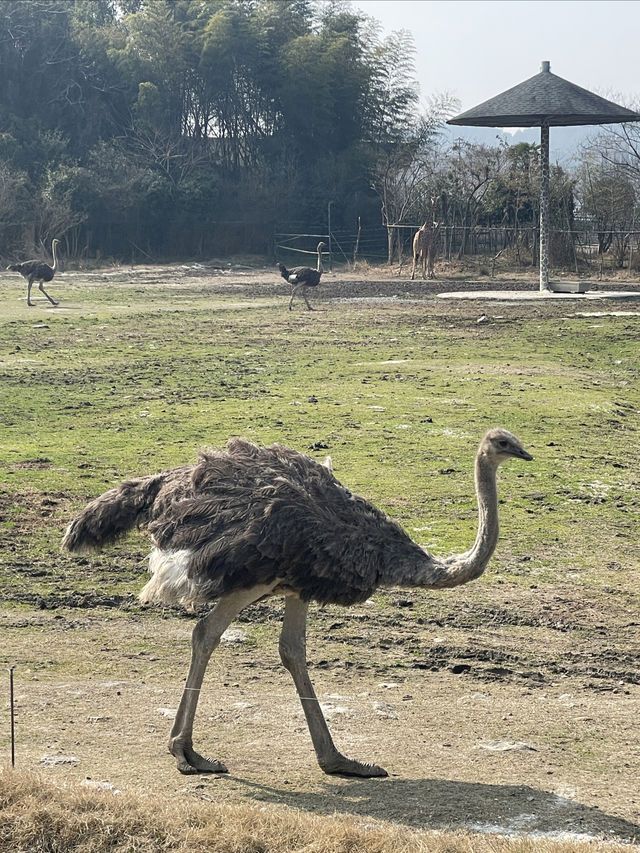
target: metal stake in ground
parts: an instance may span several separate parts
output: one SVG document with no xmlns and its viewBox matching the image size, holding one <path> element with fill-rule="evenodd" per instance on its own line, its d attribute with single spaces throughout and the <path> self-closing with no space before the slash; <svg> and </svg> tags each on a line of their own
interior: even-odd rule
<svg viewBox="0 0 640 853">
<path fill-rule="evenodd" d="M 15 666 L 11 666 L 9 669 L 10 703 L 10 729 L 11 751 L 11 766 L 15 768 L 15 724 L 14 701 L 14 672 Z"/>
</svg>

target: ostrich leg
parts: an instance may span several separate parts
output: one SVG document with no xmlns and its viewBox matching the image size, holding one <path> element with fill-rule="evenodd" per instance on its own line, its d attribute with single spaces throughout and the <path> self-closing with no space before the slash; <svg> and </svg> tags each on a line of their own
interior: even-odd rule
<svg viewBox="0 0 640 853">
<path fill-rule="evenodd" d="M 304 285 L 298 285 L 292 290 L 289 306 L 289 310 L 292 310 L 292 306 L 296 293 L 300 290 L 309 311 L 314 310 L 310 304 L 306 295 Z"/>
<path fill-rule="evenodd" d="M 39 289 L 52 305 L 58 305 L 58 302 L 51 297 L 46 291 L 43 285 L 42 280 L 39 284 Z M 27 298 L 27 302 L 28 306 L 33 307 L 35 303 L 31 302 L 31 292 L 34 279 L 29 279 L 28 282 Z"/>
<path fill-rule="evenodd" d="M 310 303 L 307 297 L 304 286 L 302 289 L 302 295 L 309 311 L 310 311 L 314 310 Z"/>
<path fill-rule="evenodd" d="M 219 643 L 221 635 L 242 609 L 270 592 L 276 584 L 252 587 L 251 589 L 237 591 L 221 598 L 212 611 L 195 625 L 192 635 L 192 653 L 190 667 L 185 687 L 171 732 L 169 744 L 169 750 L 177 760 L 178 770 L 184 774 L 207 773 L 227 773 L 227 767 L 219 761 L 207 759 L 194 751 L 192 742 L 193 724 L 203 678 L 210 656 Z"/>
<path fill-rule="evenodd" d="M 49 301 L 49 302 L 55 306 L 59 303 L 51 297 L 45 290 L 43 284 L 43 282 L 39 282 L 39 289 L 45 296 Z"/>
<path fill-rule="evenodd" d="M 281 659 L 285 667 L 292 675 L 305 715 L 320 767 L 325 773 L 366 777 L 380 777 L 389 775 L 384 769 L 376 765 L 363 763 L 347 758 L 336 749 L 309 677 L 306 662 L 306 620 L 308 605 L 296 596 L 287 596 L 285 603 L 285 610 L 279 646 Z"/>
</svg>

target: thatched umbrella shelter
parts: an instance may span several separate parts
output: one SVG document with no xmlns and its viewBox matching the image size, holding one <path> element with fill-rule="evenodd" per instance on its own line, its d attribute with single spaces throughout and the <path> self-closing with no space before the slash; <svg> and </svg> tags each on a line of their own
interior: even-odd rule
<svg viewBox="0 0 640 853">
<path fill-rule="evenodd" d="M 621 123 L 640 120 L 640 114 L 613 103 L 550 72 L 550 62 L 544 61 L 538 74 L 448 121 L 452 125 L 495 127 L 522 127 L 541 126 L 540 158 L 541 163 L 540 220 L 540 291 L 549 290 L 549 126 L 591 125 Z"/>
</svg>

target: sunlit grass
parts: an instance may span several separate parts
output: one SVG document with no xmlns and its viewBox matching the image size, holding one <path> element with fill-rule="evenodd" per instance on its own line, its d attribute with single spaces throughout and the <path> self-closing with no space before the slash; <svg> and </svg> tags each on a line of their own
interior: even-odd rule
<svg viewBox="0 0 640 853">
<path fill-rule="evenodd" d="M 218 295 L 205 301 L 199 291 L 186 311 L 184 298 L 177 309 L 171 292 L 119 287 L 114 305 L 95 287 L 73 315 L 49 310 L 18 319 L 9 311 L 0 324 L 1 397 L 0 490 L 5 494 L 1 533 L 38 561 L 55 547 L 73 508 L 122 479 L 194 460 L 200 447 L 222 445 L 229 436 L 242 434 L 258 442 L 280 441 L 320 458 L 331 453 L 337 477 L 399 518 L 420 541 L 439 552 L 465 549 L 473 538 L 476 523 L 471 466 L 476 445 L 485 428 L 498 423 L 517 433 L 536 456 L 531 466 L 508 465 L 501 474 L 503 540 L 495 560 L 512 577 L 545 582 L 577 570 L 595 584 L 612 582 L 608 565 L 638 566 L 638 546 L 628 519 L 638 510 L 637 461 L 639 453 L 637 363 L 633 357 L 638 322 L 632 317 L 566 318 L 560 310 L 535 311 L 522 306 L 505 306 L 492 324 L 477 326 L 474 308 L 441 302 L 365 307 L 329 304 L 323 312 L 288 313 L 278 300 L 242 305 Z M 50 567 L 54 574 L 67 571 L 61 558 Z M 26 521 L 30 531 L 27 541 L 20 540 L 20 526 Z"/>
</svg>

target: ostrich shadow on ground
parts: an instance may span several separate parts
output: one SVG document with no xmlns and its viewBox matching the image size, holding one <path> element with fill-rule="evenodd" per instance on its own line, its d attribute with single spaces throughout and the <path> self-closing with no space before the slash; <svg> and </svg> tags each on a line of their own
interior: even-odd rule
<svg viewBox="0 0 640 853">
<path fill-rule="evenodd" d="M 432 779 L 345 779 L 343 785 L 327 782 L 323 792 L 311 792 L 259 784 L 231 775 L 234 781 L 251 790 L 253 800 L 283 805 L 317 814 L 347 813 L 400 824 L 423 830 L 462 830 L 511 835 L 538 835 L 559 836 L 567 833 L 630 843 L 640 841 L 640 825 L 606 813 L 598 808 L 528 786 L 499 785 Z"/>
</svg>

